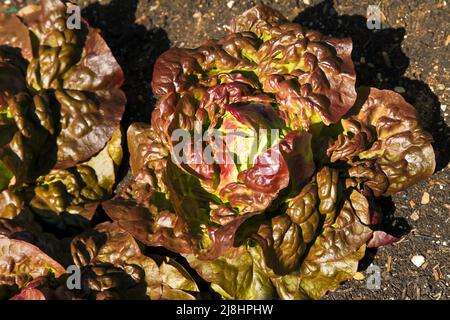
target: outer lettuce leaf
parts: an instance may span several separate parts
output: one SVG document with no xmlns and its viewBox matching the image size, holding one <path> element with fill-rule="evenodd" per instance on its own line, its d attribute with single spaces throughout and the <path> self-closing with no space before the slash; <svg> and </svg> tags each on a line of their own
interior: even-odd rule
<svg viewBox="0 0 450 320">
<path fill-rule="evenodd" d="M 324 219 L 324 226 L 329 226 L 334 222 L 338 208 L 338 197 L 342 192 L 342 183 L 339 182 L 339 175 L 338 170 L 328 167 L 324 167 L 319 171 L 317 172 L 316 177 L 318 193 L 319 202 L 318 207 L 320 213 L 325 216 Z"/>
<path fill-rule="evenodd" d="M 276 260 L 265 255 L 266 266 L 270 267 L 269 271 L 272 276 L 272 281 L 280 298 L 287 299 L 320 298 L 328 291 L 336 289 L 341 282 L 351 278 L 357 269 L 358 262 L 364 255 L 365 244 L 372 235 L 372 231 L 369 227 L 370 221 L 370 214 L 368 202 L 364 196 L 355 190 L 348 189 L 349 195 L 345 201 L 335 221 L 329 226 L 325 224 L 320 226 L 321 222 L 317 217 L 317 213 L 310 214 L 299 226 L 306 236 L 295 237 L 296 241 L 304 241 L 307 246 L 306 254 L 302 256 L 303 251 L 294 255 L 286 255 L 287 262 L 297 256 L 302 258 L 300 266 L 298 257 L 296 264 L 297 268 L 286 269 L 287 264 L 282 270 L 269 266 Z M 297 200 L 290 205 L 288 212 L 301 210 L 297 217 L 307 212 L 308 205 L 311 206 L 311 200 L 302 203 Z M 288 243 L 293 243 L 290 237 L 285 236 L 283 240 Z M 316 239 L 311 235 L 320 231 Z M 309 199 L 306 194 L 302 199 Z M 286 254 L 288 250 L 283 250 L 282 253 Z M 277 249 L 276 242 L 273 248 Z M 308 211 L 315 210 L 311 207 Z M 291 249 L 296 246 L 291 245 Z"/>
<path fill-rule="evenodd" d="M 58 277 L 65 273 L 65 269 L 61 265 L 45 254 L 36 247 L 24 241 L 12 239 L 0 236 L 0 285 L 3 289 L 0 291 L 14 290 L 14 288 L 22 288 L 33 279 L 43 276 L 53 276 Z M 2 298 L 6 298 L 2 294 Z"/>
<path fill-rule="evenodd" d="M 364 255 L 365 245 L 372 235 L 372 231 L 369 227 L 370 221 L 369 205 L 365 197 L 356 190 L 352 190 L 348 198 L 345 202 L 335 222 L 329 228 L 324 228 L 323 232 L 319 235 L 309 250 L 307 255 L 300 270 L 301 278 L 300 284 L 303 291 L 310 297 L 316 299 L 322 296 L 329 290 L 335 290 L 341 282 L 352 278 L 357 269 L 358 263 Z M 288 289 L 283 298 L 286 298 L 295 293 Z M 278 290 L 281 296 L 281 290 L 287 289 L 282 284 Z M 289 289 L 290 284 L 289 278 L 282 282 L 286 282 Z"/>
<path fill-rule="evenodd" d="M 3 11 L 0 14 L 0 45 L 7 46 L 12 48 L 21 50 L 21 55 L 26 59 L 30 59 L 32 55 L 32 47 L 28 29 L 26 27 L 17 16 L 8 14 Z"/>
<path fill-rule="evenodd" d="M 263 268 L 258 260 L 253 258 L 250 250 L 247 250 L 244 246 L 236 249 L 231 249 L 225 254 L 217 259 L 210 261 L 205 261 L 197 259 L 194 255 L 186 255 L 185 257 L 193 268 L 207 281 L 213 282 L 211 287 L 217 292 L 227 299 L 257 300 L 266 299 L 270 299 L 274 297 L 274 289 L 269 278 L 265 273 Z"/>
<path fill-rule="evenodd" d="M 358 263 L 364 256 L 365 246 L 362 246 L 361 248 L 340 260 L 334 261 L 320 262 L 320 268 L 315 270 L 301 270 L 306 272 L 306 276 L 301 276 L 297 274 L 292 274 L 281 277 L 272 278 L 273 283 L 277 290 L 278 296 L 282 299 L 289 300 L 318 299 L 331 290 L 335 290 L 341 282 L 351 279 L 357 271 Z"/>
<path fill-rule="evenodd" d="M 42 227 L 36 220 L 33 214 L 29 209 L 25 209 L 18 215 L 13 217 L 9 216 L 7 211 L 0 215 L 0 235 L 10 239 L 21 240 L 38 247 L 44 253 L 51 257 L 63 266 L 70 265 L 72 260 L 70 254 L 70 238 L 59 239 L 53 234 L 45 232 Z"/>
<path fill-rule="evenodd" d="M 107 144 L 106 148 L 88 162 L 66 170 L 53 170 L 46 175 L 39 177 L 33 185 L 11 186 L 0 194 L 0 207 L 3 211 L 2 217 L 11 219 L 26 211 L 30 210 L 36 214 L 45 221 L 62 229 L 71 228 L 86 228 L 100 202 L 107 199 L 116 180 L 115 173 L 122 158 L 121 139 L 120 130 L 117 130 L 111 141 Z"/>
<path fill-rule="evenodd" d="M 187 227 L 183 221 L 174 213 L 174 209 L 164 194 L 154 189 L 148 183 L 137 181 L 132 177 L 128 176 L 121 184 L 117 195 L 111 200 L 103 202 L 102 206 L 110 217 L 119 224 L 119 226 L 126 230 L 139 240 L 148 245 L 157 246 L 164 246 L 170 250 L 182 253 L 192 252 L 190 236 L 186 231 Z"/>
<path fill-rule="evenodd" d="M 377 248 L 391 244 L 399 240 L 398 238 L 384 231 L 380 230 L 377 230 L 373 232 L 373 236 L 372 237 L 369 241 L 367 245 L 368 248 Z"/>
<path fill-rule="evenodd" d="M 97 299 L 109 299 L 113 298 L 132 299 L 146 298 L 157 299 L 193 299 L 195 292 L 198 292 L 198 287 L 181 265 L 168 258 L 159 259 L 159 263 L 141 253 L 141 249 L 129 233 L 119 228 L 117 224 L 104 223 L 97 226 L 95 230 L 89 231 L 75 238 L 72 243 L 72 254 L 78 267 L 82 268 L 84 276 L 83 290 Z"/>
<path fill-rule="evenodd" d="M 164 178 L 168 152 L 155 131 L 147 125 L 139 123 L 131 125 L 127 133 L 127 137 L 130 154 L 131 173 L 119 185 L 116 196 L 111 200 L 102 203 L 103 208 L 113 220 L 117 221 L 119 225 L 145 244 L 159 246 L 164 244 L 169 249 L 178 252 L 191 252 L 190 235 L 184 231 L 187 227 L 183 221 L 174 213 L 174 209 L 166 194 L 168 188 L 164 182 Z"/>
<path fill-rule="evenodd" d="M 435 168 L 435 158 L 433 149 L 431 145 L 432 139 L 431 135 L 423 130 L 420 124 L 416 110 L 398 94 L 390 91 L 371 88 L 361 88 L 360 97 L 367 97 L 355 106 L 356 114 L 343 121 L 343 125 L 346 130 L 329 149 L 332 160 L 346 160 L 354 163 L 353 168 L 349 169 L 350 176 L 357 178 L 365 185 L 373 190 L 376 195 L 388 196 L 403 190 L 413 184 L 431 175 Z M 342 152 L 342 147 L 346 144 L 358 145 L 357 152 Z M 361 139 L 362 135 L 366 137 L 369 131 L 374 137 L 370 139 Z"/>
<path fill-rule="evenodd" d="M 2 147 L 3 161 L 20 181 L 31 181 L 46 170 L 54 168 L 65 169 L 87 160 L 104 148 L 119 125 L 126 101 L 123 92 L 119 89 L 123 82 L 123 73 L 106 44 L 97 31 L 89 27 L 84 20 L 81 30 L 70 30 L 66 28 L 66 6 L 58 0 L 41 0 L 41 6 L 33 6 L 21 13 L 22 20 L 15 16 L 2 14 L 0 18 L 7 28 L 0 38 L 0 45 L 21 49 L 22 57 L 28 60 L 27 72 L 20 76 L 27 81 L 13 97 L 10 93 L 6 109 L 12 116 L 10 123 L 11 139 L 8 146 Z M 31 51 L 31 37 L 34 41 L 34 47 Z M 4 92 L 0 92 L 0 97 L 4 96 Z"/>
<path fill-rule="evenodd" d="M 54 279 L 41 277 L 32 281 L 17 294 L 13 296 L 10 300 L 73 300 L 77 299 L 74 294 L 74 293 L 68 290 L 66 285 L 60 283 Z"/>
<path fill-rule="evenodd" d="M 288 274 L 295 270 L 300 266 L 302 257 L 306 249 L 306 244 L 302 236 L 302 230 L 300 226 L 292 221 L 290 217 L 286 215 L 280 215 L 271 219 L 270 223 L 261 225 L 257 235 L 255 238 L 260 244 L 263 250 L 267 265 L 277 274 Z"/>
<path fill-rule="evenodd" d="M 48 164 L 42 163 L 42 158 L 44 154 L 49 158 L 47 162 L 52 163 L 51 155 L 50 136 L 49 130 L 52 131 L 52 123 L 46 116 L 46 98 L 38 94 L 33 98 L 27 93 L 23 64 L 17 56 L 13 56 L 5 51 L 7 49 L 0 49 L 0 131 L 1 135 L 0 142 L 0 160 L 4 166 L 14 175 L 17 181 L 29 181 L 48 168 Z M 35 101 L 40 103 L 35 105 Z"/>
</svg>

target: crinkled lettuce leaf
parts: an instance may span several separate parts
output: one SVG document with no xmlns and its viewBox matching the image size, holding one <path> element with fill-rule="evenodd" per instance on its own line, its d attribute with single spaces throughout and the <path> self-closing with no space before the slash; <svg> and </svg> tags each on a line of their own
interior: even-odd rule
<svg viewBox="0 0 450 320">
<path fill-rule="evenodd" d="M 33 184 L 15 185 L 10 186 L 0 194 L 0 206 L 4 211 L 3 217 L 12 219 L 24 212 L 31 211 L 41 220 L 62 230 L 77 230 L 87 228 L 97 208 L 101 202 L 109 198 L 116 181 L 116 173 L 122 158 L 121 135 L 120 129 L 117 129 L 112 139 L 102 151 L 87 162 L 79 164 L 74 167 L 66 169 L 53 169 L 48 174 L 38 177 Z"/>
<path fill-rule="evenodd" d="M 41 6 L 33 6 L 21 14 L 21 19 L 13 15 L 1 14 L 0 19 L 6 30 L 0 38 L 0 46 L 8 55 L 15 54 L 17 59 L 26 61 L 25 70 L 16 71 L 17 76 L 12 79 L 11 71 L 4 70 L 4 61 L 0 65 L 0 89 L 1 113 L 9 115 L 8 119 L 2 119 L 0 130 L 5 130 L 10 138 L 0 144 L 0 157 L 9 170 L 14 173 L 18 181 L 30 182 L 50 169 L 66 169 L 89 159 L 103 149 L 119 126 L 126 100 L 124 93 L 119 89 L 123 82 L 123 73 L 108 47 L 96 29 L 91 29 L 84 20 L 81 29 L 68 29 L 66 25 L 67 14 L 65 5 L 58 0 L 41 0 Z M 2 79 L 8 75 L 10 85 L 21 81 L 21 87 L 13 91 L 2 85 Z M 9 68 L 15 67 L 9 63 Z"/>
<path fill-rule="evenodd" d="M 363 184 L 375 191 L 377 195 L 388 196 L 405 189 L 411 185 L 431 175 L 435 168 L 435 158 L 432 146 L 432 136 L 422 129 L 417 112 L 414 107 L 409 104 L 398 94 L 391 91 L 372 88 L 361 88 L 359 93 L 361 97 L 355 107 L 355 114 L 341 121 L 345 131 L 330 146 L 328 150 L 332 161 L 343 160 L 349 162 L 352 166 L 349 170 L 349 175 L 358 179 Z"/>
<path fill-rule="evenodd" d="M 65 273 L 65 269 L 58 263 L 35 246 L 22 240 L 10 239 L 0 235 L 0 291 L 2 299 L 7 298 L 6 293 L 22 288 L 33 279 L 43 276 L 49 276 L 58 277 Z"/>
<path fill-rule="evenodd" d="M 114 223 L 107 222 L 99 225 L 94 229 L 76 237 L 72 242 L 72 254 L 77 266 L 82 269 L 83 281 L 83 291 L 97 299 L 109 299 L 113 298 L 130 299 L 194 299 L 198 288 L 196 284 L 183 267 L 175 261 L 166 257 L 157 257 L 153 259 L 143 254 L 140 247 L 130 234 Z"/>
</svg>

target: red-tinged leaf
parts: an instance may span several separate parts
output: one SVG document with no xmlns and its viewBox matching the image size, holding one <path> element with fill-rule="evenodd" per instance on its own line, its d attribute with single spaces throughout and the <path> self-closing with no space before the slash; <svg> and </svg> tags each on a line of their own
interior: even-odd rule
<svg viewBox="0 0 450 320">
<path fill-rule="evenodd" d="M 378 230 L 373 232 L 373 236 L 372 237 L 369 241 L 367 245 L 370 248 L 376 248 L 386 246 L 396 242 L 400 239 L 384 231 Z"/>
</svg>

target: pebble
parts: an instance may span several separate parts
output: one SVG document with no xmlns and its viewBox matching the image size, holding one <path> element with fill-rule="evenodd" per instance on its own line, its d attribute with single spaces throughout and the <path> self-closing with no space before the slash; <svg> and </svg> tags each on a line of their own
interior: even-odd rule
<svg viewBox="0 0 450 320">
<path fill-rule="evenodd" d="M 310 5 L 311 4 L 310 0 L 303 0 L 303 3 L 307 5 Z"/>
<path fill-rule="evenodd" d="M 364 274 L 360 272 L 356 272 L 353 277 L 353 279 L 357 280 L 358 281 L 364 280 L 365 279 L 365 275 Z"/>
<path fill-rule="evenodd" d="M 227 4 L 227 6 L 230 10 L 234 5 L 234 1 L 228 1 Z"/>
<path fill-rule="evenodd" d="M 193 14 L 193 18 L 198 19 L 200 19 L 202 16 L 201 12 L 197 11 Z"/>
<path fill-rule="evenodd" d="M 383 79 L 382 80 L 382 76 L 381 73 L 377 73 L 377 78 L 381 83 Z"/>
<path fill-rule="evenodd" d="M 414 221 L 417 221 L 419 219 L 419 215 L 418 215 L 417 211 L 415 211 L 410 215 L 410 219 Z"/>
<path fill-rule="evenodd" d="M 442 107 L 440 107 L 442 111 L 444 111 L 445 112 L 447 107 L 444 103 L 443 105 L 440 106 Z"/>
<path fill-rule="evenodd" d="M 421 204 L 425 205 L 429 203 L 430 201 L 430 196 L 428 192 L 424 192 L 421 200 Z"/>
<path fill-rule="evenodd" d="M 406 92 L 405 88 L 404 88 L 400 86 L 396 86 L 394 89 L 394 91 L 396 91 L 398 93 L 404 93 Z"/>
<path fill-rule="evenodd" d="M 411 262 L 417 267 L 421 267 L 425 262 L 425 257 L 421 255 L 416 255 L 411 258 Z"/>
</svg>

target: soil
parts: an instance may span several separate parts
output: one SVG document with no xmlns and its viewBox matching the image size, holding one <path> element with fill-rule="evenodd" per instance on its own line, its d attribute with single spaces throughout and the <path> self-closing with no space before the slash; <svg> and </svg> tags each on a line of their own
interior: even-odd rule
<svg viewBox="0 0 450 320">
<path fill-rule="evenodd" d="M 449 194 L 450 168 L 449 128 L 450 118 L 450 56 L 449 51 L 450 33 L 450 5 L 444 0 L 403 1 L 402 0 L 360 1 L 279 0 L 253 1 L 197 0 L 79 0 L 85 18 L 94 26 L 100 29 L 126 74 L 126 82 L 123 88 L 129 98 L 124 122 L 125 126 L 134 121 L 149 119 L 154 101 L 150 87 L 153 66 L 157 57 L 171 46 L 196 47 L 208 39 L 222 37 L 225 33 L 225 26 L 232 17 L 261 2 L 278 9 L 291 20 L 334 37 L 352 37 L 354 45 L 353 57 L 357 71 L 358 84 L 391 89 L 400 93 L 419 110 L 425 128 L 432 133 L 437 160 L 436 172 L 431 178 L 405 191 L 383 201 L 383 209 L 388 216 L 389 226 L 403 238 L 397 244 L 371 251 L 360 265 L 361 272 L 355 280 L 347 281 L 334 292 L 328 294 L 322 299 L 450 299 L 450 198 Z M 367 6 L 375 3 L 379 5 L 382 18 L 381 30 L 368 30 L 366 23 Z M 381 285 L 379 289 L 368 289 L 367 283 L 370 278 L 371 264 L 379 267 L 381 271 Z M 19 8 L 35 0 L 1 0 L 4 7 Z M 425 257 L 425 263 L 418 267 L 410 261 L 415 254 Z"/>
</svg>

